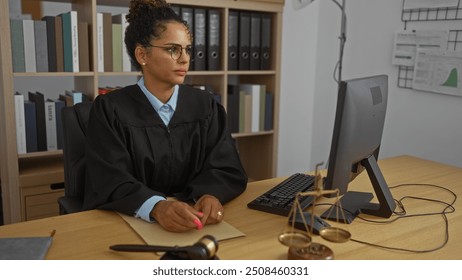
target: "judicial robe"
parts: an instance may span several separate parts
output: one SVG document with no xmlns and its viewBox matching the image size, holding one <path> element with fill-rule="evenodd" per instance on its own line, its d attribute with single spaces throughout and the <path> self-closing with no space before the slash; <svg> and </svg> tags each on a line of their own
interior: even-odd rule
<svg viewBox="0 0 462 280">
<path fill-rule="evenodd" d="M 246 189 L 247 177 L 241 163 L 235 144 L 227 127 L 225 108 L 218 104 L 210 93 L 180 84 L 176 110 L 168 126 L 165 125 L 138 85 L 132 85 L 97 97 L 93 103 L 88 124 L 86 140 L 86 176 L 84 209 L 108 209 L 131 215 L 152 195 L 173 196 L 184 201 L 195 199 L 205 194 L 210 194 L 218 198 L 222 204 L 226 203 L 241 194 Z"/>
</svg>

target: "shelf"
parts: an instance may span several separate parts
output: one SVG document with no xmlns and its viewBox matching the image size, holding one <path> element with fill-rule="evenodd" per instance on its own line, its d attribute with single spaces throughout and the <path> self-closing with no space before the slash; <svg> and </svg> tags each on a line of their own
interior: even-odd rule
<svg viewBox="0 0 462 280">
<path fill-rule="evenodd" d="M 57 156 L 62 156 L 63 152 L 62 150 L 58 150 L 54 151 L 45 151 L 22 154 L 19 154 L 18 157 L 19 160 L 31 159 L 32 158 L 49 158 Z"/>
<path fill-rule="evenodd" d="M 255 132 L 241 133 L 233 133 L 232 136 L 234 138 L 250 137 L 254 137 L 270 135 L 274 134 L 274 131 L 272 130 L 268 131 Z"/>
<path fill-rule="evenodd" d="M 18 73 L 13 73 L 14 78 L 15 77 L 92 77 L 96 74 L 93 72 L 22 72 Z"/>
<path fill-rule="evenodd" d="M 249 133 L 233 133 L 243 164 L 251 181 L 269 178 L 276 176 L 278 133 L 278 113 L 280 93 L 280 57 L 282 24 L 283 0 L 170 0 L 169 4 L 219 9 L 221 17 L 221 69 L 216 71 L 189 71 L 184 84 L 209 84 L 221 98 L 222 105 L 227 109 L 227 85 L 231 82 L 265 84 L 267 90 L 274 95 L 274 103 L 273 130 Z M 4 214 L 6 223 L 18 222 L 25 219 L 42 217 L 56 212 L 55 208 L 50 212 L 42 207 L 49 208 L 58 195 L 62 195 L 63 190 L 51 189 L 52 185 L 61 183 L 63 179 L 63 150 L 30 153 L 17 155 L 16 150 L 16 135 L 13 94 L 3 94 L 0 98 L 0 155 L 2 159 L 0 163 Z M 26 72 L 12 73 L 11 47 L 9 27 L 9 10 L 5 6 L 0 12 L 0 25 L 2 32 L 2 39 L 0 43 L 0 92 L 14 92 L 18 88 L 29 90 L 27 82 L 31 83 L 30 90 L 41 91 L 40 81 L 45 89 L 52 87 L 52 91 L 44 90 L 45 94 L 55 95 L 71 88 L 81 91 L 92 99 L 97 96 L 99 87 L 121 86 L 136 83 L 136 79 L 141 76 L 141 72 L 99 72 L 95 71 L 81 72 Z M 227 70 L 227 34 L 229 10 L 242 10 L 271 13 L 272 25 L 271 55 L 270 70 L 257 71 Z M 77 10 L 79 21 L 86 21 L 90 27 L 90 69 L 97 69 L 96 12 L 127 9 L 130 0 L 45 0 L 41 4 L 48 2 L 60 3 L 65 5 L 55 5 L 62 9 L 49 14 L 48 11 L 41 11 L 43 15 L 55 15 L 73 10 Z M 33 211 L 38 211 L 42 214 L 35 215 Z M 30 1 L 24 1 L 23 5 Z"/>
</svg>

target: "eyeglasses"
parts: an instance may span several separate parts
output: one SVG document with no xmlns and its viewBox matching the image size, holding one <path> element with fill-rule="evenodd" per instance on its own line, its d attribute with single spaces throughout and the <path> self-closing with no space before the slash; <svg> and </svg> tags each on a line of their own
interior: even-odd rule
<svg viewBox="0 0 462 280">
<path fill-rule="evenodd" d="M 185 52 L 188 56 L 190 59 L 193 52 L 193 49 L 191 45 L 185 46 L 187 47 L 183 47 L 180 45 L 173 44 L 168 46 L 163 46 L 149 45 L 149 47 L 154 47 L 163 49 L 170 53 L 171 56 L 173 60 L 179 60 L 183 53 L 183 50 L 185 50 Z"/>
</svg>

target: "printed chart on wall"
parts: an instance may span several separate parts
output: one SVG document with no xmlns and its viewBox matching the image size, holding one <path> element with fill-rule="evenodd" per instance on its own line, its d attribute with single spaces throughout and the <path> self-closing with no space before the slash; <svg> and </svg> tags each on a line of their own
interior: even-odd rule
<svg viewBox="0 0 462 280">
<path fill-rule="evenodd" d="M 453 95 L 462 96 L 462 51 L 446 51 L 423 49 L 417 49 L 416 61 L 414 71 L 413 88 L 415 89 Z"/>
<path fill-rule="evenodd" d="M 399 31 L 395 32 L 395 35 L 392 64 L 398 66 L 407 66 L 411 67 L 415 66 L 417 50 L 421 48 L 437 50 L 446 50 L 449 32 L 445 30 L 416 30 L 414 31 Z"/>
</svg>

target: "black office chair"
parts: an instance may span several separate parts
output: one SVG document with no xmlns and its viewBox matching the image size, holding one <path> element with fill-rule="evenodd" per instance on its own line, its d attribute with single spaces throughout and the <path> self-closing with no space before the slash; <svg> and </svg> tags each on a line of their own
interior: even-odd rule
<svg viewBox="0 0 462 280">
<path fill-rule="evenodd" d="M 63 140 L 63 147 L 65 195 L 58 200 L 60 214 L 68 214 L 78 212 L 82 210 L 84 193 L 85 173 L 85 135 L 92 103 L 90 102 L 79 103 L 71 107 L 66 107 L 62 109 Z"/>
</svg>

